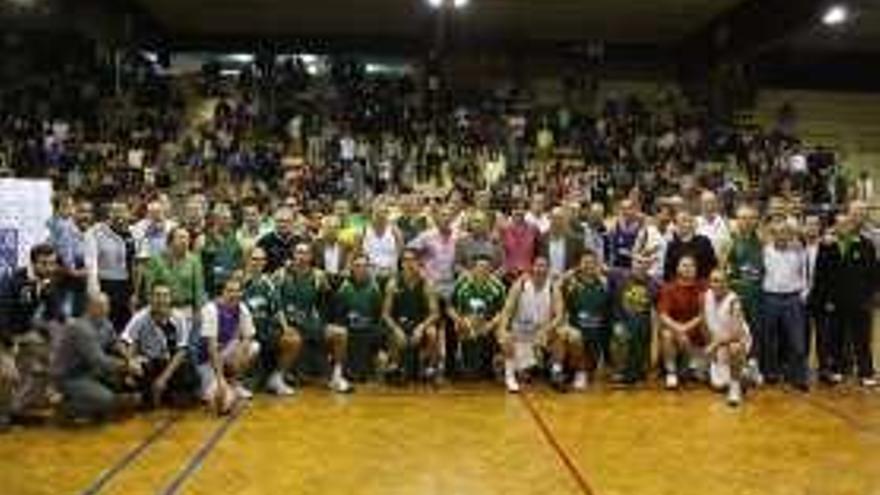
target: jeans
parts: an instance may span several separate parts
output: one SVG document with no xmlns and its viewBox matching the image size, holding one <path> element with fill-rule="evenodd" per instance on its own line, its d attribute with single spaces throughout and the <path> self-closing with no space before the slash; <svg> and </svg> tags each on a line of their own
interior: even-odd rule
<svg viewBox="0 0 880 495">
<path fill-rule="evenodd" d="M 794 385 L 807 385 L 807 365 L 805 325 L 805 307 L 798 294 L 778 294 L 765 292 L 761 312 L 761 330 L 757 340 L 759 341 L 759 362 L 763 374 L 772 381 L 781 377 L 784 371 L 786 379 Z M 785 363 L 781 363 L 780 350 L 786 356 Z"/>
</svg>

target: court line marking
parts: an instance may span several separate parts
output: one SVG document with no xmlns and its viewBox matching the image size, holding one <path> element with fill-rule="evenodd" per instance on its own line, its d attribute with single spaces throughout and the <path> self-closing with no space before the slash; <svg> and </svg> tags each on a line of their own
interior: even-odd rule
<svg viewBox="0 0 880 495">
<path fill-rule="evenodd" d="M 167 486 L 158 492 L 164 495 L 170 495 L 178 493 L 185 483 L 201 466 L 213 450 L 220 442 L 227 432 L 237 419 L 241 417 L 243 413 L 247 408 L 247 403 L 242 403 L 234 409 L 203 443 L 195 453 Z"/>
<path fill-rule="evenodd" d="M 170 430 L 170 428 L 183 416 L 180 414 L 176 414 L 166 418 L 157 425 L 146 438 L 145 438 L 134 448 L 129 451 L 112 465 L 101 473 L 90 485 L 80 492 L 81 495 L 94 495 L 100 492 L 111 481 L 118 475 L 133 463 Z"/>
<path fill-rule="evenodd" d="M 562 446 L 536 407 L 529 398 L 528 393 L 519 393 L 520 398 L 523 403 L 541 432 L 543 437 L 547 441 L 576 483 L 584 495 L 597 495 L 578 466 Z"/>
</svg>

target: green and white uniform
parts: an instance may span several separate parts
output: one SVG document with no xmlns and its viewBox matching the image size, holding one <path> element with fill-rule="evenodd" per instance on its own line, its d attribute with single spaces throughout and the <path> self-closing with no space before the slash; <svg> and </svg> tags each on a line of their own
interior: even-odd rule
<svg viewBox="0 0 880 495">
<path fill-rule="evenodd" d="M 610 356 L 610 335 L 609 324 L 612 299 L 606 280 L 602 278 L 594 278 L 585 280 L 575 276 L 565 282 L 564 289 L 564 295 L 569 325 L 580 332 L 584 343 L 594 354 L 597 359 L 601 355 L 606 361 Z"/>
<path fill-rule="evenodd" d="M 291 270 L 283 269 L 276 274 L 275 284 L 279 305 L 288 323 L 297 329 L 304 340 L 320 341 L 324 339 L 325 331 L 325 325 L 323 314 L 327 285 L 323 273 L 312 268 L 303 273 Z"/>
</svg>

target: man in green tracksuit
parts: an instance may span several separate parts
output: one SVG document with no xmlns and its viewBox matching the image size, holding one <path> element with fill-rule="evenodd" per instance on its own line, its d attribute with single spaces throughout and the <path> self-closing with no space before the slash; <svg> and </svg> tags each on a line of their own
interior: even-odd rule
<svg viewBox="0 0 880 495">
<path fill-rule="evenodd" d="M 286 332 L 282 324 L 283 318 L 276 288 L 270 276 L 263 273 L 267 262 L 266 252 L 261 247 L 254 247 L 247 262 L 243 286 L 243 301 L 250 311 L 255 327 L 257 340 L 260 344 L 260 362 L 261 380 L 265 378 L 266 389 L 271 393 L 282 396 L 292 395 L 295 391 L 285 380 L 285 373 L 290 371 L 298 356 L 301 346 L 300 337 L 290 329 Z"/>
<path fill-rule="evenodd" d="M 305 243 L 300 243 L 294 247 L 293 261 L 276 273 L 273 280 L 277 291 L 279 304 L 283 315 L 282 326 L 283 332 L 295 334 L 301 341 L 322 344 L 326 341 L 329 345 L 329 349 L 333 365 L 330 383 L 330 388 L 339 393 L 347 393 L 351 391 L 351 387 L 344 375 L 347 345 L 347 330 L 339 325 L 325 325 L 324 313 L 327 298 L 330 288 L 325 274 L 311 266 L 311 247 Z"/>
<path fill-rule="evenodd" d="M 761 284 L 764 276 L 763 246 L 757 231 L 758 223 L 758 213 L 753 207 L 743 206 L 737 212 L 737 231 L 734 235 L 727 258 L 727 273 L 731 288 L 739 297 L 741 301 L 746 320 L 753 334 L 754 338 L 750 354 L 750 369 L 756 370 L 756 358 L 761 340 L 760 307 L 762 288 Z"/>
<path fill-rule="evenodd" d="M 368 259 L 364 256 L 359 254 L 351 261 L 351 274 L 341 285 L 333 297 L 330 307 L 330 314 L 332 323 L 346 329 L 349 339 L 349 368 L 352 375 L 359 380 L 364 379 L 372 367 L 373 362 L 384 341 L 385 334 L 381 319 L 382 305 L 382 294 L 378 285 L 370 275 Z"/>
<path fill-rule="evenodd" d="M 232 214 L 227 204 L 221 203 L 215 207 L 213 214 L 214 222 L 213 231 L 208 234 L 205 244 L 201 251 L 201 259 L 204 270 L 205 288 L 210 297 L 217 296 L 227 280 L 235 270 L 241 268 L 243 257 L 243 252 L 234 230 Z"/>
<path fill-rule="evenodd" d="M 500 315 L 505 302 L 506 290 L 502 282 L 492 274 L 492 260 L 487 256 L 479 255 L 475 258 L 473 268 L 460 276 L 455 285 L 448 313 L 454 325 L 456 336 L 461 348 L 461 369 L 467 374 L 475 374 L 489 377 L 493 376 L 493 361 L 496 344 L 496 334 L 500 321 Z"/>
</svg>

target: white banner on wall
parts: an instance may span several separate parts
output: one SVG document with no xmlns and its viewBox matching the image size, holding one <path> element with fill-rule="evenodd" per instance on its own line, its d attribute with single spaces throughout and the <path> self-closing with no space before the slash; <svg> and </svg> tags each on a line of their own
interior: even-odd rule
<svg viewBox="0 0 880 495">
<path fill-rule="evenodd" d="M 47 180 L 0 179 L 0 277 L 7 275 L 17 267 L 27 266 L 29 251 L 33 245 L 46 241 L 48 237 L 47 223 L 52 214 L 52 183 Z"/>
</svg>

